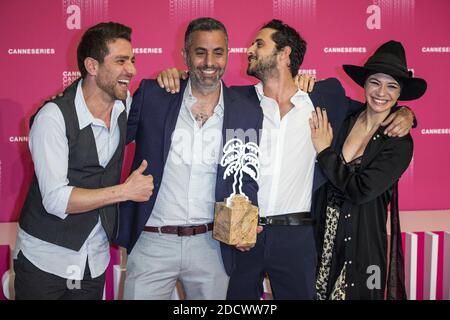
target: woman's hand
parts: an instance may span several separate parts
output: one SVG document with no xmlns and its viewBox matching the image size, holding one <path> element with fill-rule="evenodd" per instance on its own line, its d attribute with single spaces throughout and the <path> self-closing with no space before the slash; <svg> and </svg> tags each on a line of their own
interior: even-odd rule
<svg viewBox="0 0 450 320">
<path fill-rule="evenodd" d="M 319 107 L 317 107 L 315 112 L 313 110 L 312 117 L 309 121 L 311 130 L 311 136 L 314 147 L 318 153 L 330 146 L 332 142 L 333 136 L 332 128 L 330 123 L 329 123 L 327 115 L 326 110 Z"/>
</svg>

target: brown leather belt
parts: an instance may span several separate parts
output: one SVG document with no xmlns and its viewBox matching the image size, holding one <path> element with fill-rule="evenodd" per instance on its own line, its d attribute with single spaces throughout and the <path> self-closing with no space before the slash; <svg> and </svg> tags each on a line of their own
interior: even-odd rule
<svg viewBox="0 0 450 320">
<path fill-rule="evenodd" d="M 293 225 L 291 226 L 298 225 L 310 225 L 314 224 L 314 219 L 312 219 L 310 212 L 300 212 L 294 213 L 272 216 L 262 217 L 259 218 L 259 225 Z"/>
<path fill-rule="evenodd" d="M 204 233 L 213 229 L 213 223 L 209 223 L 209 224 L 198 225 L 192 226 L 166 226 L 158 227 L 146 226 L 144 227 L 144 231 L 150 232 L 170 234 L 176 234 L 179 236 L 190 236 Z"/>
</svg>

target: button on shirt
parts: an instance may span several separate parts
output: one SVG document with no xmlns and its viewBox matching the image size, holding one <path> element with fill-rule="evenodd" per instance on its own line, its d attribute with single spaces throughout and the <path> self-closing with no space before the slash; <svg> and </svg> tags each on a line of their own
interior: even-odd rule
<svg viewBox="0 0 450 320">
<path fill-rule="evenodd" d="M 29 137 L 29 145 L 45 209 L 49 213 L 63 219 L 67 218 L 66 209 L 73 186 L 69 186 L 67 175 L 69 150 L 64 119 L 59 107 L 54 103 L 47 103 L 36 116 Z M 19 227 L 16 245 L 13 257 L 17 258 L 19 251 L 32 263 L 41 270 L 67 279 L 82 280 L 88 258 L 91 277 L 95 278 L 103 274 L 107 267 L 110 259 L 108 238 L 99 220 L 78 252 L 39 239 L 27 233 Z M 118 124 L 118 117 L 125 108 L 123 102 L 116 99 L 112 110 L 110 128 L 108 129 L 103 121 L 95 118 L 90 112 L 84 99 L 80 81 L 78 85 L 74 102 L 80 130 L 90 125 L 94 135 L 100 165 L 104 167 L 108 164 L 118 146 L 120 138 L 120 130 Z M 131 98 L 128 94 L 126 110 L 128 115 Z"/>
<path fill-rule="evenodd" d="M 188 81 L 183 97 L 182 103 L 173 135 L 170 150 L 165 165 L 163 177 L 156 201 L 150 217 L 147 222 L 146 226 L 185 225 L 194 225 L 212 222 L 214 216 L 215 192 L 217 168 L 222 152 L 222 130 L 224 109 L 222 83 L 219 100 L 211 117 L 200 127 L 195 120 L 191 110 L 197 99 L 192 95 L 191 82 Z"/>
<path fill-rule="evenodd" d="M 264 114 L 263 127 L 260 144 L 260 173 L 258 199 L 260 213 L 261 217 L 301 212 L 310 211 L 314 169 L 316 153 L 311 138 L 309 120 L 314 109 L 312 102 L 307 93 L 300 90 L 290 99 L 293 107 L 288 113 L 281 118 L 278 104 L 275 100 L 264 95 L 262 83 L 258 83 L 255 87 Z"/>
</svg>

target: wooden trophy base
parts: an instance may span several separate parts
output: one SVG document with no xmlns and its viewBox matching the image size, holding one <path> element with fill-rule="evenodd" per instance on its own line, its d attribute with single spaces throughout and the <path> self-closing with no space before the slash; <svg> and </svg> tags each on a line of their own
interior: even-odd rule
<svg viewBox="0 0 450 320">
<path fill-rule="evenodd" d="M 227 198 L 222 202 L 217 202 L 215 205 L 215 216 L 214 221 L 213 236 L 215 239 L 230 245 L 251 245 L 256 243 L 256 231 L 258 219 L 258 207 L 251 204 L 247 197 L 239 194 L 235 194 L 229 198 Z"/>
</svg>

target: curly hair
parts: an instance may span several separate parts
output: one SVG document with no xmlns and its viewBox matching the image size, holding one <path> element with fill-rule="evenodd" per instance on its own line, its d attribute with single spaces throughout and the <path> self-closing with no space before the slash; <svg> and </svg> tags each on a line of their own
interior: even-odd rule
<svg viewBox="0 0 450 320">
<path fill-rule="evenodd" d="M 277 31 L 272 34 L 272 39 L 276 45 L 276 50 L 279 51 L 283 48 L 287 46 L 291 47 L 291 52 L 289 56 L 290 60 L 290 64 L 289 66 L 292 76 L 295 77 L 298 73 L 299 68 L 303 61 L 306 50 L 306 42 L 295 29 L 284 23 L 280 20 L 274 19 L 264 25 L 261 29 L 269 28 Z"/>
</svg>

